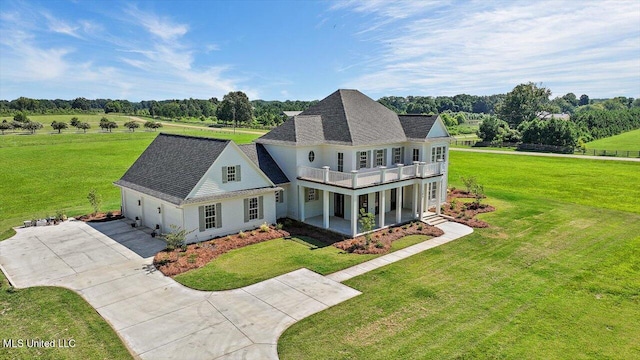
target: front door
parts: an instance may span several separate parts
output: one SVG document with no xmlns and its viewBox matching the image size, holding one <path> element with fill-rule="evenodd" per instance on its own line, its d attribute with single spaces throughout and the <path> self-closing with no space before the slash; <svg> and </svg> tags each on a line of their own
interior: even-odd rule
<svg viewBox="0 0 640 360">
<path fill-rule="evenodd" d="M 397 205 L 396 206 L 397 200 L 397 196 L 396 191 L 397 189 L 393 188 L 395 189 L 391 189 L 390 196 L 390 210 L 395 210 Z"/>
<path fill-rule="evenodd" d="M 359 208 L 358 212 L 361 210 L 359 209 L 363 209 L 365 213 L 368 212 L 368 194 L 362 194 L 364 195 L 359 195 Z"/>
<path fill-rule="evenodd" d="M 334 193 L 334 216 L 342 218 L 344 218 L 344 194 Z"/>
</svg>

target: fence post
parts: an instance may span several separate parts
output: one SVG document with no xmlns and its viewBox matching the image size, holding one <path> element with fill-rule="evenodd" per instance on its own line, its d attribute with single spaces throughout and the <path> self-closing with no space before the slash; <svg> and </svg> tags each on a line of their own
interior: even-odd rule
<svg viewBox="0 0 640 360">
<path fill-rule="evenodd" d="M 353 170 L 351 171 L 352 177 L 352 188 L 354 188 L 354 190 L 357 186 L 357 176 L 358 172 L 357 170 Z"/>
</svg>

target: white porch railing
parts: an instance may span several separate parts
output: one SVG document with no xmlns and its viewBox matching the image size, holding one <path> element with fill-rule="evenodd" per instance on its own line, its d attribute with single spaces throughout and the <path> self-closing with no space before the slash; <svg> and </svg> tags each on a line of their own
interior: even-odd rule
<svg viewBox="0 0 640 360">
<path fill-rule="evenodd" d="M 362 169 L 359 171 L 353 171 L 349 173 L 333 171 L 327 166 L 321 168 L 317 168 L 302 166 L 298 166 L 298 178 L 313 181 L 349 188 L 358 188 L 413 178 L 424 178 L 443 174 L 446 167 L 446 163 L 441 162 L 428 164 L 424 163 L 417 163 L 405 166 L 401 165 L 391 168 L 381 167 L 374 169 Z"/>
</svg>

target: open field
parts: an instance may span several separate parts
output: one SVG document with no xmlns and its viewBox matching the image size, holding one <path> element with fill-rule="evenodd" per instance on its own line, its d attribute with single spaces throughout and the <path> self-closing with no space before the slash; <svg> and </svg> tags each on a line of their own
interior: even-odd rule
<svg viewBox="0 0 640 360">
<path fill-rule="evenodd" d="M 74 115 L 29 115 L 28 118 L 33 121 L 39 122 L 43 124 L 43 128 L 37 131 L 38 134 L 53 133 L 57 133 L 57 130 L 53 130 L 50 125 L 53 121 L 70 123 L 72 117 L 77 117 L 79 121 L 88 123 L 91 125 L 91 129 L 87 130 L 87 133 L 92 132 L 99 132 L 104 130 L 99 128 L 100 118 L 105 117 L 116 122 L 120 126 L 116 129 L 111 130 L 114 131 L 130 131 L 122 126 L 125 122 L 129 121 L 128 117 L 108 114 L 76 114 Z M 69 125 L 69 129 L 62 130 L 62 133 L 81 133 L 84 131 L 73 128 Z M 24 130 L 11 130 L 6 133 L 26 133 Z M 0 122 L 5 119 L 11 121 L 12 117 L 5 116 L 0 118 Z"/>
<path fill-rule="evenodd" d="M 587 149 L 606 150 L 633 151 L 640 151 L 640 129 L 634 130 L 610 137 L 599 139 L 585 144 Z"/>
<path fill-rule="evenodd" d="M 380 255 L 362 255 L 347 253 L 339 249 L 310 238 L 287 240 L 280 238 L 233 250 L 223 255 L 201 268 L 195 269 L 175 277 L 176 281 L 194 289 L 216 291 L 237 288 L 252 284 L 299 269 L 303 267 L 324 275 L 329 274 L 372 259 Z M 426 240 L 427 236 L 419 235 L 410 235 L 396 241 L 392 244 L 391 251 L 396 251 L 401 249 Z"/>
<path fill-rule="evenodd" d="M 53 287 L 36 287 L 11 291 L 4 276 L 0 271 L 0 339 L 26 340 L 39 339 L 47 341 L 74 339 L 75 347 L 53 349 L 49 348 L 27 348 L 25 342 L 23 348 L 15 349 L 0 347 L 0 359 L 131 359 L 132 357 L 122 342 L 104 319 L 83 299 L 71 290 Z"/>
<path fill-rule="evenodd" d="M 119 191 L 112 183 L 120 178 L 158 133 L 141 131 L 133 133 L 128 132 L 77 134 L 68 133 L 64 134 L 8 135 L 0 136 L 0 156 L 3 160 L 0 175 L 0 240 L 13 235 L 12 227 L 21 225 L 23 221 L 55 215 L 56 210 L 61 210 L 72 216 L 92 212 L 86 197 L 90 189 L 95 188 L 103 198 L 102 210 L 116 210 L 120 208 L 120 200 Z M 202 130 L 176 129 L 166 132 L 231 139 L 241 143 L 249 142 L 259 136 L 252 134 L 240 134 L 220 133 Z"/>
<path fill-rule="evenodd" d="M 364 294 L 299 322 L 287 330 L 280 339 L 278 349 L 281 359 L 367 359 L 480 358 L 575 359 L 598 358 L 626 359 L 639 357 L 640 319 L 640 214 L 638 182 L 640 175 L 640 164 L 568 159 L 558 159 L 471 153 L 451 152 L 450 180 L 453 185 L 461 186 L 460 176 L 475 175 L 491 197 L 486 201 L 497 206 L 498 212 L 480 215 L 493 226 L 487 229 L 477 229 L 474 234 L 345 282 Z"/>
</svg>

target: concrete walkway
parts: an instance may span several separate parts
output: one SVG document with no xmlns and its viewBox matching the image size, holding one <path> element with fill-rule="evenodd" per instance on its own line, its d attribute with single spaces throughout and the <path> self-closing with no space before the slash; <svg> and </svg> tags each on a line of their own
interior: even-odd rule
<svg viewBox="0 0 640 360">
<path fill-rule="evenodd" d="M 536 152 L 514 151 L 486 150 L 488 149 L 462 148 L 450 147 L 450 150 L 455 151 L 471 152 L 484 153 L 501 154 L 508 155 L 523 155 L 528 156 L 549 157 L 574 158 L 594 160 L 615 161 L 640 162 L 640 158 L 610 157 L 612 156 L 596 156 L 586 155 L 566 154 L 548 153 Z"/>
<path fill-rule="evenodd" d="M 13 238 L 0 242 L 0 267 L 15 287 L 46 286 L 62 286 L 76 291 L 92 305 L 111 325 L 125 341 L 134 354 L 144 359 L 277 359 L 277 340 L 284 330 L 299 320 L 356 296 L 359 292 L 340 283 L 345 280 L 471 233 L 472 229 L 456 223 L 438 225 L 445 231 L 444 235 L 324 277 L 306 269 L 301 269 L 240 289 L 217 292 L 203 292 L 187 288 L 156 271 L 151 257 L 143 257 L 165 246 L 161 242 L 121 221 L 89 225 L 82 222 L 70 221 L 57 226 L 19 229 Z"/>
</svg>

